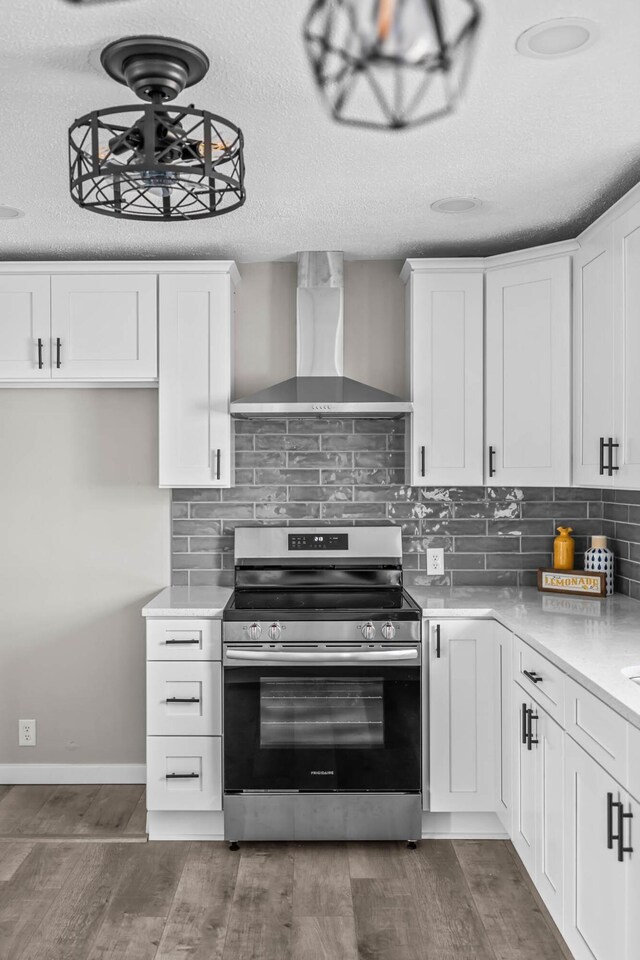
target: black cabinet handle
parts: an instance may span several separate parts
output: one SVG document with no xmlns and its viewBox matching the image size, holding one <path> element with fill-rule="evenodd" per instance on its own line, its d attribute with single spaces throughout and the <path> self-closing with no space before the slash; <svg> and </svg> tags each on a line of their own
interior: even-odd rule
<svg viewBox="0 0 640 960">
<path fill-rule="evenodd" d="M 532 682 L 536 684 L 543 682 L 543 677 L 539 675 L 534 671 L 523 670 L 523 674 Z"/>
<path fill-rule="evenodd" d="M 607 845 L 608 849 L 613 849 L 613 841 L 619 839 L 618 834 L 613 834 L 613 808 L 617 806 L 620 810 L 623 804 L 613 801 L 613 793 L 609 792 L 607 795 Z"/>
<path fill-rule="evenodd" d="M 613 438 L 609 437 L 607 443 L 609 454 L 607 468 L 608 476 L 612 477 L 614 472 L 619 470 L 619 466 L 613 466 L 613 450 L 619 448 L 619 443 L 615 443 Z"/>
<path fill-rule="evenodd" d="M 176 639 L 168 639 L 165 641 L 166 645 L 184 645 L 199 644 L 199 639 L 182 639 L 184 640 Z"/>
<path fill-rule="evenodd" d="M 423 444 L 420 448 L 421 464 L 421 476 L 424 477 L 426 476 L 426 448 Z"/>
<path fill-rule="evenodd" d="M 532 726 L 533 720 L 537 721 L 539 718 L 538 714 L 534 712 L 532 708 L 529 708 L 528 713 L 527 740 L 527 749 L 531 751 L 533 745 L 537 745 L 539 742 L 538 738 L 533 738 Z"/>
<path fill-rule="evenodd" d="M 166 775 L 166 780 L 175 779 L 199 779 L 201 774 L 195 773 L 180 774 L 176 773 L 171 773 Z"/>
<path fill-rule="evenodd" d="M 605 437 L 599 437 L 599 475 L 604 475 L 605 469 L 604 459 L 605 441 Z"/>
<path fill-rule="evenodd" d="M 624 819 L 633 819 L 633 812 L 624 813 L 623 804 L 619 802 L 618 807 L 618 832 L 617 836 L 618 846 L 618 861 L 623 862 L 625 853 L 633 853 L 633 846 L 624 846 Z"/>
<path fill-rule="evenodd" d="M 525 745 L 527 744 L 527 721 L 528 711 L 526 703 L 523 703 L 521 713 L 521 722 L 522 744 Z"/>
<path fill-rule="evenodd" d="M 494 463 L 495 459 L 495 454 L 496 452 L 494 446 L 489 446 L 489 476 L 490 478 L 494 476 L 496 472 Z"/>
<path fill-rule="evenodd" d="M 60 369 L 61 365 L 61 339 L 57 337 L 56 342 L 56 368 Z"/>
<path fill-rule="evenodd" d="M 441 655 L 441 628 L 439 624 L 435 626 L 436 644 L 436 658 L 440 659 Z"/>
<path fill-rule="evenodd" d="M 183 698 L 171 697 L 166 700 L 167 703 L 200 703 L 200 699 L 195 697 L 187 698 Z"/>
<path fill-rule="evenodd" d="M 218 448 L 216 452 L 216 479 L 220 481 L 221 475 L 221 450 Z"/>
<path fill-rule="evenodd" d="M 42 338 L 37 338 L 38 360 L 38 368 L 43 370 L 43 342 Z"/>
</svg>

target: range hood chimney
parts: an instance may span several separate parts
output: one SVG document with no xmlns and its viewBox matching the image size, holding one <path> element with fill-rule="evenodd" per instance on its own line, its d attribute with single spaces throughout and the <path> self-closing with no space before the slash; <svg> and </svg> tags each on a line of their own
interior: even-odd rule
<svg viewBox="0 0 640 960">
<path fill-rule="evenodd" d="M 343 376 L 343 275 L 343 254 L 339 252 L 300 252 L 298 257 L 297 306 L 297 345 L 296 376 L 245 398 L 230 402 L 231 415 L 251 418 L 272 416 L 295 417 L 312 417 L 323 416 L 397 418 L 412 410 L 412 404 L 388 393 Z"/>
</svg>

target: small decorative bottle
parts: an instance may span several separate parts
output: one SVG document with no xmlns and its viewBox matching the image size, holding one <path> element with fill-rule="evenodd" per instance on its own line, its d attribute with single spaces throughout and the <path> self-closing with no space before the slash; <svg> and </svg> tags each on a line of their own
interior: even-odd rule
<svg viewBox="0 0 640 960">
<path fill-rule="evenodd" d="M 607 538 L 604 536 L 592 536 L 592 547 L 585 552 L 585 570 L 592 571 L 602 572 L 606 574 L 606 592 L 607 596 L 611 596 L 614 591 L 614 555 L 612 551 L 607 548 Z"/>
<path fill-rule="evenodd" d="M 559 535 L 554 539 L 553 564 L 555 570 L 573 570 L 575 551 L 575 540 L 569 535 L 574 528 L 561 526 L 557 528 Z"/>
</svg>

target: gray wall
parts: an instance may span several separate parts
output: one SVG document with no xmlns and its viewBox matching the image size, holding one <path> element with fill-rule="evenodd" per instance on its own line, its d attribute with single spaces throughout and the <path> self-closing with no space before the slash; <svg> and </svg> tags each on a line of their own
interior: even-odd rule
<svg viewBox="0 0 640 960">
<path fill-rule="evenodd" d="M 603 493 L 603 513 L 604 517 L 603 532 L 609 539 L 609 545 L 614 552 L 616 559 L 616 576 L 615 589 L 640 601 L 640 491 L 609 490 L 605 489 Z"/>
<path fill-rule="evenodd" d="M 590 535 L 602 533 L 601 490 L 496 487 L 412 488 L 403 484 L 404 426 L 401 420 L 236 420 L 236 487 L 226 490 L 173 490 L 173 584 L 205 585 L 231 582 L 233 535 L 236 525 L 257 522 L 316 523 L 368 523 L 387 520 L 403 525 L 405 583 L 533 585 L 537 567 L 549 565 L 557 525 L 571 525 L 576 539 L 578 566 Z M 445 550 L 445 577 L 435 579 L 426 577 L 426 549 L 431 545 Z"/>
<path fill-rule="evenodd" d="M 0 394 L 0 533 L 2 545 L 0 558 L 0 763 L 17 762 L 144 762 L 145 648 L 141 604 L 167 584 L 169 569 L 169 492 L 157 489 L 157 392 L 149 389 L 1 389 Z M 37 747 L 17 747 L 17 718 L 37 718 Z"/>
</svg>

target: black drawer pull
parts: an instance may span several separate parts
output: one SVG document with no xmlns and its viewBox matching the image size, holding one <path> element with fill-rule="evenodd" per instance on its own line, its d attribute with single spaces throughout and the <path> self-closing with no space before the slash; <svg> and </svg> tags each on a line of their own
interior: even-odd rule
<svg viewBox="0 0 640 960">
<path fill-rule="evenodd" d="M 527 744 L 527 722 L 528 710 L 526 704 L 522 704 L 521 717 L 522 744 L 525 745 Z"/>
<path fill-rule="evenodd" d="M 440 659 L 441 655 L 441 628 L 439 624 L 435 626 L 436 644 L 436 658 Z"/>
<path fill-rule="evenodd" d="M 57 337 L 56 342 L 56 368 L 61 368 L 61 339 Z"/>
<path fill-rule="evenodd" d="M 197 639 L 182 639 L 184 640 L 176 639 L 168 639 L 165 641 L 166 645 L 188 645 L 199 644 L 200 641 Z"/>
<path fill-rule="evenodd" d="M 532 682 L 536 684 L 543 682 L 543 677 L 538 674 L 534 671 L 523 670 L 523 674 Z"/>
<path fill-rule="evenodd" d="M 221 479 L 221 450 L 218 448 L 216 452 L 216 479 L 219 480 Z"/>
<path fill-rule="evenodd" d="M 37 338 L 38 360 L 38 369 L 43 369 L 43 342 L 42 338 Z"/>
<path fill-rule="evenodd" d="M 195 697 L 188 698 L 184 698 L 170 697 L 172 698 L 167 698 L 166 703 L 200 703 L 200 699 Z"/>
<path fill-rule="evenodd" d="M 171 773 L 166 775 L 166 780 L 173 779 L 199 779 L 201 774 L 195 773 L 187 773 L 183 774 L 175 773 Z"/>
<path fill-rule="evenodd" d="M 619 839 L 618 834 L 613 834 L 613 808 L 617 806 L 620 810 L 623 804 L 613 801 L 613 793 L 609 792 L 607 795 L 607 845 L 608 849 L 613 849 L 613 841 Z"/>
<path fill-rule="evenodd" d="M 489 477 L 491 478 L 496 474 L 495 463 L 494 465 L 496 451 L 493 446 L 489 446 Z"/>
<path fill-rule="evenodd" d="M 633 846 L 624 846 L 624 819 L 633 819 L 633 812 L 624 813 L 623 804 L 619 802 L 618 807 L 618 833 L 617 837 L 618 845 L 618 861 L 623 862 L 625 853 L 633 853 Z"/>
<path fill-rule="evenodd" d="M 421 476 L 424 478 L 426 474 L 426 449 L 424 445 L 420 446 L 421 456 Z"/>
</svg>

